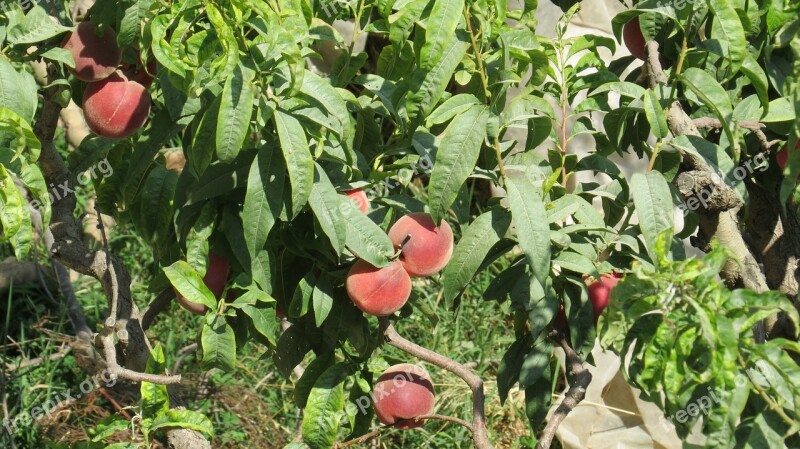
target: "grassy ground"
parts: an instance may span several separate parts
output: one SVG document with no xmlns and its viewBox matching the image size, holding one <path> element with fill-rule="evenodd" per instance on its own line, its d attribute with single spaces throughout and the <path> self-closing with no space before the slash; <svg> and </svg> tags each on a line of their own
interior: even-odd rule
<svg viewBox="0 0 800 449">
<path fill-rule="evenodd" d="M 203 372 L 192 355 L 181 362 L 180 372 L 188 379 L 180 390 L 189 407 L 203 412 L 213 420 L 216 433 L 213 442 L 214 448 L 280 448 L 296 436 L 300 415 L 292 400 L 292 381 L 281 376 L 269 358 L 262 359 L 263 349 L 255 344 L 248 344 L 240 352 L 236 373 Z M 487 271 L 467 290 L 457 314 L 439 305 L 441 288 L 434 280 L 417 283 L 415 290 L 420 299 L 432 305 L 439 318 L 436 328 L 423 314 L 416 314 L 397 323 L 398 331 L 411 340 L 465 363 L 472 362 L 487 384 L 487 412 L 491 436 L 498 448 L 524 448 L 528 429 L 521 392 L 512 392 L 504 407 L 500 405 L 494 380 L 501 356 L 513 339 L 513 326 L 504 305 L 483 302 L 479 295 L 493 276 Z M 53 299 L 40 285 L 18 287 L 6 293 L 0 302 L 0 331 L 3 337 L 0 356 L 4 365 L 17 366 L 31 359 L 53 355 L 64 350 L 71 329 L 57 291 L 53 289 Z M 0 448 L 73 448 L 76 442 L 84 441 L 99 420 L 117 414 L 135 414 L 129 407 L 136 404 L 136 388 L 120 383 L 112 388 L 95 389 L 76 401 L 58 405 L 36 425 L 22 428 L 11 438 L 4 428 L 0 435 Z M 6 371 L 2 380 L 8 416 L 13 417 L 76 389 L 87 377 L 70 354 L 30 368 Z M 370 448 L 471 448 L 469 436 L 465 429 L 446 423 L 432 422 L 417 431 L 385 431 Z M 144 306 L 149 299 L 146 288 L 156 269 L 151 252 L 130 229 L 114 227 L 109 242 L 112 251 L 121 257 L 132 273 L 134 297 Z M 202 319 L 173 306 L 149 331 L 150 338 L 164 346 L 169 366 L 173 366 L 181 349 L 194 342 Z M 428 365 L 437 391 L 437 413 L 469 419 L 471 415 L 470 393 L 464 382 L 452 375 Z M 93 329 L 106 314 L 106 302 L 97 282 L 81 276 L 75 283 L 76 292 Z M 408 360 L 392 348 L 384 348 L 382 353 L 387 359 Z M 131 434 L 123 433 L 115 436 L 116 441 L 130 440 Z M 9 249 L 0 245 L 0 260 L 8 255 Z"/>
</svg>

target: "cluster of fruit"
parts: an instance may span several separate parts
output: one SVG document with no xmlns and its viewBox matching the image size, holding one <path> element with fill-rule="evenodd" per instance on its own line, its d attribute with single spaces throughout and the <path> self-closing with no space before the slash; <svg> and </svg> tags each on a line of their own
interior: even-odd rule
<svg viewBox="0 0 800 449">
<path fill-rule="evenodd" d="M 68 69 L 80 80 L 88 83 L 83 96 L 83 108 L 85 119 L 90 129 L 98 135 L 109 138 L 125 138 L 135 133 L 146 123 L 151 107 L 151 99 L 147 90 L 153 79 L 151 74 L 156 72 L 155 60 L 145 66 L 140 65 L 122 65 L 122 52 L 117 43 L 117 37 L 113 29 L 107 26 L 99 33 L 97 27 L 90 22 L 81 22 L 63 43 L 63 48 L 70 52 L 75 62 L 75 67 Z"/>
</svg>

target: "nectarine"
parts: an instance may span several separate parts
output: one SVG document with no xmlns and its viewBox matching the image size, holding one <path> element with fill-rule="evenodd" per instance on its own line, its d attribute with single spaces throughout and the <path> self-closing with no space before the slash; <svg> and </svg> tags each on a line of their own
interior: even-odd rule
<svg viewBox="0 0 800 449">
<path fill-rule="evenodd" d="M 781 170 L 784 170 L 788 162 L 789 155 L 788 146 L 788 142 L 776 155 L 776 160 Z M 800 150 L 800 141 L 799 139 L 794 148 L 795 151 Z"/>
<path fill-rule="evenodd" d="M 374 387 L 373 394 L 375 411 L 379 421 L 385 425 L 392 425 L 399 429 L 409 429 L 419 427 L 424 423 L 420 421 L 414 421 L 415 418 L 431 414 L 435 405 L 435 395 L 433 385 L 429 375 L 423 368 L 412 364 L 399 364 L 389 368 L 379 378 Z"/>
<path fill-rule="evenodd" d="M 102 35 L 98 35 L 96 26 L 90 22 L 81 22 L 75 30 L 65 41 L 63 48 L 69 51 L 75 61 L 75 68 L 68 68 L 78 79 L 87 82 L 95 82 L 105 79 L 114 72 L 121 61 L 121 51 L 117 44 L 116 34 L 111 27 L 105 26 Z"/>
<path fill-rule="evenodd" d="M 623 40 L 630 53 L 635 57 L 641 60 L 646 60 L 645 45 L 645 41 L 639 25 L 639 21 L 638 17 L 634 17 L 624 25 L 622 34 L 623 36 Z"/>
<path fill-rule="evenodd" d="M 348 295 L 355 305 L 364 312 L 371 315 L 380 317 L 390 315 L 403 307 L 409 298 L 412 286 L 410 278 L 399 261 L 394 261 L 386 267 L 377 268 L 365 261 L 359 259 L 349 271 L 346 281 L 346 288 Z"/>
<path fill-rule="evenodd" d="M 345 195 L 354 201 L 358 206 L 363 213 L 367 213 L 369 205 L 369 201 L 367 196 L 365 192 L 361 189 L 356 189 L 340 192 Z"/>
<path fill-rule="evenodd" d="M 401 218 L 393 225 L 388 234 L 395 247 L 401 250 L 400 260 L 408 274 L 415 277 L 428 277 L 438 272 L 446 266 L 452 256 L 453 248 L 453 236 L 452 229 L 446 221 L 442 220 L 437 228 L 430 214 L 422 213 L 412 213 Z"/>
<path fill-rule="evenodd" d="M 223 256 L 213 253 L 209 253 L 209 262 L 205 277 L 203 279 L 206 286 L 214 295 L 219 300 L 225 288 L 227 282 L 230 266 L 228 260 Z M 185 309 L 197 315 L 204 315 L 207 311 L 207 307 L 201 304 L 195 303 L 190 301 L 176 291 L 177 299 L 180 305 Z"/>
<path fill-rule="evenodd" d="M 85 119 L 90 129 L 100 136 L 111 138 L 124 138 L 134 134 L 143 126 L 147 119 L 151 105 L 151 100 L 144 86 L 116 73 L 101 81 L 89 84 L 84 92 L 83 107 Z"/>
<path fill-rule="evenodd" d="M 614 272 L 613 274 L 605 274 L 601 276 L 601 279 L 590 284 L 588 288 L 589 292 L 589 298 L 593 306 L 595 322 L 609 304 L 610 292 L 618 283 L 621 277 L 622 276 Z"/>
</svg>

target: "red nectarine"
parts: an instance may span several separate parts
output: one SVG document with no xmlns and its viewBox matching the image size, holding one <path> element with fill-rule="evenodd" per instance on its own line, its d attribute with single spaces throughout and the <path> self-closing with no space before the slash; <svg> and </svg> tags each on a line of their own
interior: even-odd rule
<svg viewBox="0 0 800 449">
<path fill-rule="evenodd" d="M 399 261 L 394 261 L 386 267 L 377 268 L 365 261 L 359 259 L 349 271 L 346 281 L 346 289 L 349 297 L 359 309 L 368 314 L 381 317 L 390 315 L 403 307 L 409 298 L 412 286 L 410 278 Z"/>
<path fill-rule="evenodd" d="M 116 34 L 111 27 L 105 26 L 102 35 L 98 35 L 96 26 L 90 22 L 81 22 L 63 44 L 63 48 L 70 52 L 76 64 L 75 68 L 68 68 L 78 79 L 87 82 L 95 82 L 105 79 L 114 72 L 121 61 L 121 52 L 117 44 Z"/>
<path fill-rule="evenodd" d="M 217 299 L 221 297 L 226 285 L 230 266 L 228 260 L 223 256 L 213 253 L 209 253 L 209 262 L 205 277 L 203 279 L 204 283 Z M 197 315 L 204 315 L 207 311 L 207 307 L 201 304 L 191 302 L 176 291 L 177 299 L 180 305 L 187 310 Z"/>
<path fill-rule="evenodd" d="M 622 33 L 624 42 L 630 53 L 635 57 L 641 60 L 646 60 L 645 45 L 645 41 L 639 25 L 639 21 L 638 17 L 634 17 L 624 25 Z"/>
<path fill-rule="evenodd" d="M 453 236 L 452 229 L 446 221 L 442 220 L 437 228 L 431 216 L 425 213 L 412 213 L 401 218 L 393 225 L 388 234 L 395 247 L 402 250 L 400 259 L 409 275 L 416 277 L 428 277 L 438 272 L 446 266 L 452 256 L 453 248 Z"/>
<path fill-rule="evenodd" d="M 89 84 L 84 93 L 83 108 L 86 121 L 90 129 L 100 136 L 111 138 L 125 138 L 137 132 L 146 122 L 151 106 L 151 100 L 144 86 L 136 82 L 128 80 L 123 76 L 116 73 L 101 81 Z"/>
<path fill-rule="evenodd" d="M 367 213 L 369 205 L 369 201 L 367 196 L 365 192 L 361 189 L 356 189 L 340 192 L 345 195 L 354 201 L 358 206 L 363 213 Z"/>
<path fill-rule="evenodd" d="M 788 148 L 788 143 L 782 147 L 780 151 L 776 155 L 776 160 L 781 170 L 784 170 L 788 162 L 789 155 Z M 795 151 L 800 150 L 800 141 L 799 139 L 794 148 Z"/>
<path fill-rule="evenodd" d="M 621 275 L 614 273 L 612 274 L 605 274 L 601 276 L 601 279 L 596 281 L 589 285 L 589 298 L 593 306 L 595 322 L 609 304 L 610 292 L 619 282 Z"/>
<path fill-rule="evenodd" d="M 414 421 L 415 418 L 431 414 L 435 405 L 435 395 L 433 385 L 429 375 L 423 368 L 412 364 L 400 364 L 391 367 L 380 376 L 373 389 L 374 408 L 379 421 L 385 425 L 393 425 L 399 429 L 409 429 L 419 427 L 424 423 L 421 421 Z"/>
</svg>

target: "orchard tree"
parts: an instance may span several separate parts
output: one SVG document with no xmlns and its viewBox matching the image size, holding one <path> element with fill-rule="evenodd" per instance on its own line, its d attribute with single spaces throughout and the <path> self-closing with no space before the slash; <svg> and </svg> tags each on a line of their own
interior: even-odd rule
<svg viewBox="0 0 800 449">
<path fill-rule="evenodd" d="M 711 447 L 799 447 L 800 391 L 797 296 L 800 255 L 798 118 L 800 111 L 800 6 L 797 0 L 640 1 L 612 20 L 616 39 L 589 34 L 565 37 L 579 2 L 559 2 L 565 12 L 552 39 L 536 35 L 536 1 L 509 8 L 507 2 L 448 0 L 368 1 L 285 0 L 179 1 L 131 0 L 4 2 L 0 22 L 0 211 L 3 235 L 21 261 L 43 245 L 61 279 L 80 351 L 119 378 L 141 383 L 140 427 L 146 438 L 163 437 L 175 448 L 210 448 L 211 422 L 200 413 L 186 410 L 168 388 L 182 380 L 165 369 L 163 349 L 152 346 L 145 332 L 174 300 L 203 318 L 197 333 L 203 367 L 234 371 L 238 347 L 253 341 L 288 376 L 299 363 L 309 363 L 296 385 L 295 401 L 303 409 L 302 440 L 287 447 L 333 448 L 365 442 L 387 428 L 415 429 L 434 419 L 467 427 L 478 449 L 494 448 L 486 423 L 484 380 L 496 380 L 501 402 L 517 384 L 524 393 L 532 443 L 547 449 L 560 423 L 583 398 L 592 377 L 586 367 L 595 342 L 623 357 L 625 378 L 670 417 L 712 390 L 722 400 L 705 414 L 673 422 L 681 438 L 699 427 Z M 467 300 L 508 311 L 515 342 L 507 349 L 496 373 L 482 374 L 403 337 L 393 324 L 411 315 L 434 313 L 413 291 L 420 281 L 438 286 L 449 314 Z M 103 161 L 114 173 L 91 177 L 98 211 L 134 228 L 151 246 L 160 269 L 149 290 L 155 299 L 132 298 L 128 270 L 107 247 L 85 245 L 74 190 L 82 175 Z M 425 362 L 458 375 L 471 388 L 472 417 L 435 416 L 434 380 L 417 363 Z M 99 329 L 90 329 L 71 291 L 65 267 L 97 279 L 107 296 L 109 316 Z M 68 152 L 57 150 L 54 139 L 72 126 L 61 110 L 79 105 L 92 133 Z M 499 272 L 480 298 L 463 294 L 474 277 L 491 266 Z M 569 389 L 557 405 L 552 391 L 563 372 L 553 351 L 564 351 Z M 628 178 L 610 156 L 646 159 L 648 167 Z M 387 370 L 380 353 L 385 344 L 406 352 L 408 361 Z M 596 151 L 577 155 L 571 140 L 589 135 Z M 332 25 L 337 18 L 354 24 L 353 39 L 346 39 Z M 606 62 L 622 41 L 633 55 Z M 576 182 L 580 172 L 598 173 L 603 181 Z M 325 72 L 314 69 L 323 52 L 332 66 Z M 708 255 L 687 257 L 685 241 Z M 366 36 L 364 52 L 355 43 Z"/>
</svg>

